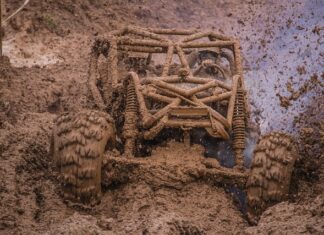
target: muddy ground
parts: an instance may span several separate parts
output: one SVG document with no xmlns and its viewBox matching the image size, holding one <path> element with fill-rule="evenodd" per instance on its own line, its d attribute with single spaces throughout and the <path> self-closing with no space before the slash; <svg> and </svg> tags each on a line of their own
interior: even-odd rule
<svg viewBox="0 0 324 235">
<path fill-rule="evenodd" d="M 324 234 L 324 183 L 323 146 L 324 140 L 323 105 L 324 9 L 324 2 L 320 0 L 276 1 L 261 1 L 257 0 L 235 1 L 188 0 L 184 1 L 122 0 L 75 0 L 45 1 L 31 0 L 29 5 L 5 27 L 4 53 L 6 57 L 0 67 L 0 234 L 241 234 Z M 61 198 L 56 172 L 49 151 L 49 141 L 54 118 L 62 112 L 94 108 L 94 104 L 86 86 L 89 52 L 94 37 L 129 24 L 141 26 L 177 27 L 210 29 L 239 38 L 242 44 L 244 70 L 252 112 L 252 121 L 259 124 L 262 133 L 272 130 L 287 130 L 299 141 L 300 157 L 294 172 L 289 200 L 276 205 L 266 210 L 257 226 L 249 226 L 236 198 L 218 185 L 188 179 L 182 174 L 183 160 L 173 166 L 180 183 L 180 187 L 171 187 L 167 184 L 152 185 L 144 181 L 133 182 L 114 187 L 105 187 L 101 204 L 90 208 L 66 202 Z M 21 0 L 6 1 L 5 16 L 21 5 Z M 159 172 L 160 182 L 169 182 L 169 178 Z M 195 162 L 195 154 L 181 154 Z M 180 153 L 182 147 L 175 143 L 171 143 Z M 168 157 L 162 154 L 159 159 L 164 162 Z"/>
</svg>

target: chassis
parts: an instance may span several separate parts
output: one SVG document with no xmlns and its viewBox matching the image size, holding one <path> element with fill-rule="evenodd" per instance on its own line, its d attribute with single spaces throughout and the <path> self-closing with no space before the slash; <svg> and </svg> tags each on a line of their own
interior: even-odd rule
<svg viewBox="0 0 324 235">
<path fill-rule="evenodd" d="M 121 30 L 114 31 L 106 37 L 97 38 L 92 47 L 89 70 L 89 87 L 98 110 L 80 112 L 76 114 L 66 113 L 57 118 L 52 145 L 53 154 L 62 176 L 63 193 L 66 198 L 83 202 L 97 201 L 100 196 L 103 165 L 110 165 L 110 171 L 114 171 L 113 166 L 124 164 L 140 164 L 144 162 L 133 157 L 150 155 L 150 149 L 153 144 L 159 145 L 162 140 L 179 135 L 190 149 L 190 137 L 197 130 L 203 130 L 207 135 L 220 140 L 230 140 L 235 154 L 236 167 L 229 169 L 217 166 L 213 171 L 206 169 L 207 173 L 216 176 L 212 178 L 246 186 L 249 209 L 247 214 L 252 223 L 268 204 L 284 199 L 289 191 L 290 178 L 294 163 L 298 155 L 291 137 L 283 133 L 271 133 L 262 137 L 255 150 L 251 170 L 246 169 L 243 165 L 243 160 L 248 122 L 248 107 L 242 69 L 239 42 L 235 39 L 212 32 L 199 32 L 195 30 L 155 29 L 143 29 L 135 27 L 127 27 Z M 113 143 L 127 160 L 117 157 L 108 157 L 103 164 L 104 154 L 107 143 Z"/>
<path fill-rule="evenodd" d="M 239 43 L 234 39 L 211 32 L 203 32 L 180 30 L 173 30 L 151 29 L 146 31 L 141 29 L 129 27 L 112 33 L 108 39 L 100 39 L 96 41 L 91 57 L 90 73 L 91 89 L 98 107 L 105 111 L 108 105 L 108 112 L 115 116 L 122 105 L 120 102 L 114 102 L 113 98 L 123 93 L 125 106 L 123 124 L 116 127 L 123 126 L 121 137 L 125 139 L 125 153 L 131 156 L 135 154 L 135 142 L 140 139 L 147 140 L 153 140 L 164 128 L 180 128 L 186 132 L 196 128 L 205 128 L 211 136 L 227 140 L 233 135 L 233 148 L 235 152 L 238 165 L 243 165 L 243 153 L 245 146 L 245 131 L 247 118 L 245 93 L 240 54 Z M 153 76 L 140 77 L 138 73 L 145 69 L 150 69 L 150 60 L 155 53 L 157 54 L 166 53 L 161 70 Z M 108 71 L 102 78 L 102 97 L 97 88 L 97 71 L 98 59 L 101 54 L 106 55 Z M 123 77 L 120 74 L 118 56 L 131 56 L 129 69 L 133 71 Z M 197 62 L 201 49 L 215 53 L 212 59 L 206 58 Z M 177 41 L 173 41 L 164 35 L 176 35 L 181 37 Z M 176 58 L 179 62 L 178 68 L 171 68 Z M 142 53 L 141 57 L 132 56 L 133 52 L 138 52 Z M 201 70 L 209 70 L 210 74 L 203 76 Z M 227 67 L 222 67 L 221 62 L 226 63 Z"/>
</svg>

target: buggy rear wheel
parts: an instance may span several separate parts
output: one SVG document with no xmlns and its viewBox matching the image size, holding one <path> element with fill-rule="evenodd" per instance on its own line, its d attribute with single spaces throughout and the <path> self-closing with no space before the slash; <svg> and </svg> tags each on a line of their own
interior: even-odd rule
<svg viewBox="0 0 324 235">
<path fill-rule="evenodd" d="M 55 127 L 53 132 L 52 147 L 54 158 L 60 172 L 60 180 L 62 185 L 62 189 L 65 200 L 66 199 L 87 203 L 95 203 L 100 199 L 101 191 L 101 168 L 103 155 L 107 142 L 115 137 L 113 122 L 109 115 L 103 112 L 86 110 L 76 113 L 68 114 L 64 114 L 57 118 Z"/>
<path fill-rule="evenodd" d="M 259 217 L 264 210 L 275 203 L 285 199 L 288 196 L 291 176 L 295 162 L 298 156 L 297 149 L 292 138 L 289 135 L 282 132 L 273 132 L 262 137 L 259 142 L 254 152 L 250 175 L 247 182 L 247 191 L 248 209 L 247 213 L 249 221 L 254 225 L 258 221 Z"/>
</svg>

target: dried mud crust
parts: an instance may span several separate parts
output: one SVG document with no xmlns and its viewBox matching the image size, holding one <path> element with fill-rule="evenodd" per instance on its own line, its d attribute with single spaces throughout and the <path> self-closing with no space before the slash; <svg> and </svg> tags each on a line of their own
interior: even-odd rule
<svg viewBox="0 0 324 235">
<path fill-rule="evenodd" d="M 56 121 L 56 126 L 53 131 L 52 150 L 55 161 L 60 170 L 62 186 L 64 198 L 84 202 L 95 202 L 100 198 L 101 190 L 101 169 L 103 153 L 108 140 L 114 139 L 114 128 L 113 121 L 109 115 L 103 112 L 86 110 L 76 113 L 68 114 L 64 114 L 58 117 Z"/>
<path fill-rule="evenodd" d="M 281 132 L 273 132 L 262 137 L 259 142 L 254 152 L 250 175 L 247 184 L 248 213 L 248 217 L 251 223 L 256 224 L 259 216 L 269 206 L 286 198 L 289 191 L 290 181 L 295 162 L 299 156 L 293 139 L 288 134 Z"/>
</svg>

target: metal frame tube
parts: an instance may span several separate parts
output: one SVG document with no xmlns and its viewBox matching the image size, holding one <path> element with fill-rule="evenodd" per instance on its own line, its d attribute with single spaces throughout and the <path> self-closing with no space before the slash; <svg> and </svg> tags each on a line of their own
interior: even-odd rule
<svg viewBox="0 0 324 235">
<path fill-rule="evenodd" d="M 192 42 L 180 43 L 180 45 L 179 46 L 183 48 L 200 48 L 217 47 L 233 47 L 235 42 L 233 41 L 212 41 L 210 42 Z"/>
</svg>

